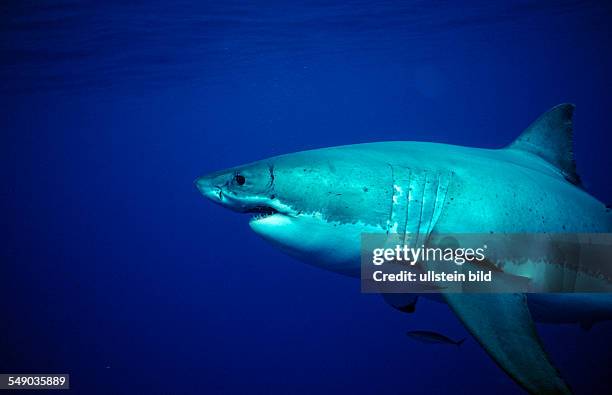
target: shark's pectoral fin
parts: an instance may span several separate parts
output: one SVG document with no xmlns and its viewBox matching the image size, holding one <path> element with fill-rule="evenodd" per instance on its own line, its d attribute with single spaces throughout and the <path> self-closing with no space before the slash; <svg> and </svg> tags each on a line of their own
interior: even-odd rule
<svg viewBox="0 0 612 395">
<path fill-rule="evenodd" d="M 530 393 L 535 394 L 570 394 L 570 390 L 548 358 L 537 335 L 530 313 L 527 306 L 525 294 L 449 294 L 444 295 L 448 303 L 467 328 L 499 366 Z"/>
<path fill-rule="evenodd" d="M 416 305 L 418 299 L 418 295 L 414 294 L 388 293 L 381 293 L 386 303 L 398 310 L 405 313 L 412 313 L 415 311 Z"/>
</svg>

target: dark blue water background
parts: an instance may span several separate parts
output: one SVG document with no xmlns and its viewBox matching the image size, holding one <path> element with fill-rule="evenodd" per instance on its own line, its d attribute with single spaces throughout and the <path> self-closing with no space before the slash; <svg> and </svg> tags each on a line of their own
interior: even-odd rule
<svg viewBox="0 0 612 395">
<path fill-rule="evenodd" d="M 319 147 L 383 140 L 423 140 L 496 148 L 511 142 L 537 115 L 560 102 L 575 102 L 575 150 L 580 173 L 588 191 L 605 202 L 611 201 L 612 8 L 609 2 L 544 1 L 530 2 L 310 2 L 296 6 L 283 2 L 240 3 L 230 2 L 80 2 L 4 1 L 0 6 L 0 157 L 1 163 L 0 372 L 70 372 L 74 389 L 80 393 L 377 394 L 480 393 L 513 394 L 521 392 L 470 337 L 461 348 L 417 343 L 405 335 L 406 330 L 436 330 L 456 339 L 469 336 L 447 307 L 421 300 L 414 315 L 403 315 L 387 307 L 378 295 L 361 295 L 358 281 L 313 268 L 283 255 L 250 231 L 245 218 L 204 201 L 192 184 L 197 175 L 278 154 Z M 610 322 L 586 332 L 572 326 L 538 326 L 544 341 L 558 367 L 578 393 L 595 393 L 609 387 Z"/>
</svg>

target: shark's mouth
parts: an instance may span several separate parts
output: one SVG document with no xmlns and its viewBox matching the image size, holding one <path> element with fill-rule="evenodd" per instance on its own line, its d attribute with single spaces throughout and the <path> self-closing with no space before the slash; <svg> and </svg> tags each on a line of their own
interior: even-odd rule
<svg viewBox="0 0 612 395">
<path fill-rule="evenodd" d="M 282 214 L 277 210 L 269 206 L 261 205 L 257 206 L 251 207 L 245 211 L 250 214 L 254 214 L 252 218 L 253 221 L 265 218 L 272 215 L 277 214 Z"/>
<path fill-rule="evenodd" d="M 291 218 L 294 218 L 301 213 L 297 212 L 291 207 L 282 203 L 278 199 L 262 201 L 261 200 L 247 208 L 242 212 L 252 214 L 250 221 L 251 224 L 256 223 L 278 224 L 280 221 L 284 223 Z"/>
</svg>

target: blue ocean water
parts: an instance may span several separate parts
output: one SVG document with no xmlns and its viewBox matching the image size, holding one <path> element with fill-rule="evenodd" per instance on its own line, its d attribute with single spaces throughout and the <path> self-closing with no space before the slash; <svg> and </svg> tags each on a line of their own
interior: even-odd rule
<svg viewBox="0 0 612 395">
<path fill-rule="evenodd" d="M 68 372 L 74 393 L 363 394 L 522 393 L 473 340 L 447 307 L 422 299 L 411 316 L 390 309 L 378 295 L 361 295 L 359 281 L 313 268 L 282 254 L 250 231 L 245 218 L 204 201 L 192 181 L 204 173 L 279 154 L 334 145 L 387 140 L 423 140 L 484 147 L 500 147 L 509 143 L 538 115 L 559 102 L 575 102 L 575 150 L 579 172 L 588 191 L 606 203 L 612 203 L 610 106 L 612 102 L 612 7 L 608 1 L 477 2 L 278 2 L 142 2 L 4 1 L 0 6 L 0 135 L 2 234 L 0 277 L 0 373 Z M 577 393 L 604 393 L 610 384 L 609 371 L 611 322 L 584 331 L 574 326 L 537 326 L 552 359 Z M 417 343 L 406 336 L 406 330 L 435 330 L 453 338 L 469 337 L 461 347 Z"/>
</svg>

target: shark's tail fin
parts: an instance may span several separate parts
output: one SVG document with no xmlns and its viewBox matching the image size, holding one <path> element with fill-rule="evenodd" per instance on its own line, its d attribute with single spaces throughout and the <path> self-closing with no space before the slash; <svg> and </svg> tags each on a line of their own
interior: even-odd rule
<svg viewBox="0 0 612 395">
<path fill-rule="evenodd" d="M 512 143 L 506 148 L 525 151 L 538 156 L 555 166 L 568 181 L 576 185 L 581 185 L 580 178 L 576 171 L 573 150 L 573 127 L 572 118 L 575 106 L 571 104 L 564 103 L 554 107 L 539 117 Z"/>
<path fill-rule="evenodd" d="M 460 346 L 465 342 L 466 338 L 464 338 L 462 339 L 457 341 L 456 344 L 458 346 Z"/>
</svg>

